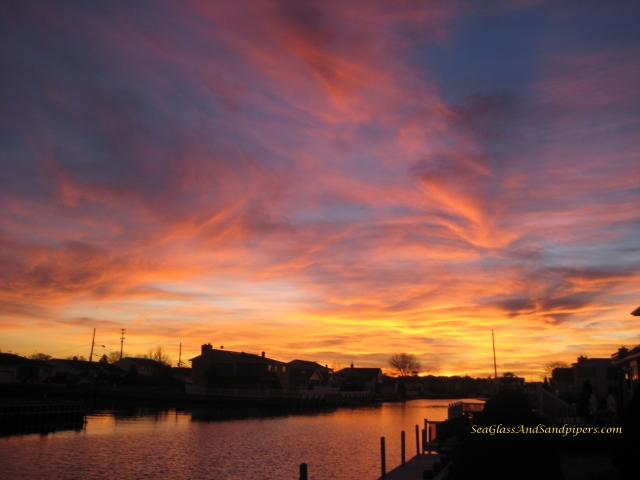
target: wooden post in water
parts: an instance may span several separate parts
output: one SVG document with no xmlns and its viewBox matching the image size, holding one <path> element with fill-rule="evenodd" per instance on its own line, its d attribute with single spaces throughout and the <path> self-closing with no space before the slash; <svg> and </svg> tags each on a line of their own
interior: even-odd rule
<svg viewBox="0 0 640 480">
<path fill-rule="evenodd" d="M 404 429 L 401 433 L 401 465 L 404 466 L 405 464 L 405 433 Z"/>
<path fill-rule="evenodd" d="M 307 464 L 305 463 L 301 463 L 300 466 L 300 475 L 299 480 L 308 480 Z"/>
<path fill-rule="evenodd" d="M 426 440 L 426 430 L 424 429 L 422 429 L 422 451 L 425 452 L 427 447 Z"/>
<path fill-rule="evenodd" d="M 385 442 L 385 437 L 383 436 L 380 441 L 381 445 L 381 465 L 382 477 L 386 477 L 386 463 Z"/>
<path fill-rule="evenodd" d="M 416 449 L 417 452 L 416 455 L 420 455 L 420 451 L 419 432 L 419 427 L 417 424 L 415 427 Z"/>
</svg>

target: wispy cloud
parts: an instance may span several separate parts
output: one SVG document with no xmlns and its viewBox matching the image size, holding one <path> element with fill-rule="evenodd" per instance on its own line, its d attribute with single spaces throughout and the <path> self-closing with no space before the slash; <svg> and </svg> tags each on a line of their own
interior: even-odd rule
<svg viewBox="0 0 640 480">
<path fill-rule="evenodd" d="M 276 358 L 310 357 L 323 363 L 383 365 L 390 354 L 404 350 L 417 353 L 432 373 L 491 373 L 490 329 L 498 333 L 500 366 L 523 374 L 540 368 L 550 356 L 571 361 L 577 354 L 606 355 L 635 336 L 628 312 L 637 306 L 639 191 L 638 187 L 638 37 L 625 34 L 635 12 L 607 12 L 601 29 L 607 40 L 594 45 L 582 24 L 551 3 L 533 2 L 480 15 L 471 5 L 342 2 L 327 4 L 288 2 L 214 3 L 193 1 L 183 5 L 104 3 L 66 5 L 35 1 L 1 6 L 0 47 L 2 56 L 0 198 L 0 325 L 13 350 L 57 350 L 56 343 L 85 345 L 89 330 L 97 326 L 104 342 L 117 344 L 121 327 L 126 329 L 130 352 L 161 344 L 173 349 L 181 342 L 190 356 L 206 341 L 236 350 L 267 351 Z M 26 329 L 38 329 L 47 339 L 36 346 Z M 493 35 L 476 36 L 490 21 Z M 581 15 L 600 19 L 596 6 Z M 521 37 L 507 25 L 522 25 Z M 621 340 L 609 335 L 613 324 Z"/>
</svg>

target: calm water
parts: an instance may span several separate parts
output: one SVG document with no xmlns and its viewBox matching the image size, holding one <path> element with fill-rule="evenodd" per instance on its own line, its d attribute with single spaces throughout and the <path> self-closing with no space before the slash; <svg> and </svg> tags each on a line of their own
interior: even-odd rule
<svg viewBox="0 0 640 480">
<path fill-rule="evenodd" d="M 7 479 L 31 478 L 72 479 L 104 478 L 241 479 L 298 479 L 299 463 L 308 463 L 310 479 L 373 480 L 380 475 L 380 436 L 386 436 L 388 470 L 400 464 L 400 432 L 405 429 L 407 437 L 407 459 L 415 454 L 415 424 L 422 426 L 424 419 L 445 420 L 447 415 L 447 404 L 455 400 L 415 400 L 407 403 L 392 403 L 356 409 L 344 408 L 328 413 L 220 420 L 229 412 L 225 410 L 178 412 L 174 410 L 151 414 L 123 415 L 119 412 L 108 411 L 87 416 L 87 425 L 80 431 L 62 431 L 43 435 L 33 434 L 0 438 L 0 477 Z"/>
</svg>

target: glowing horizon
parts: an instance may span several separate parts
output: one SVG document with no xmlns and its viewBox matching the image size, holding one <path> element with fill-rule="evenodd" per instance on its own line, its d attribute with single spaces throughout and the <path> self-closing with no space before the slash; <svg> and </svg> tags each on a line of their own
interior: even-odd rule
<svg viewBox="0 0 640 480">
<path fill-rule="evenodd" d="M 121 327 L 127 330 L 124 351 L 136 355 L 161 344 L 176 363 L 181 342 L 184 360 L 198 355 L 204 343 L 289 361 L 298 358 L 333 364 L 383 367 L 394 352 L 414 353 L 432 374 L 493 375 L 491 330 L 495 330 L 498 371 L 537 378 L 548 361 L 575 362 L 578 356 L 608 357 L 620 347 L 640 345 L 640 328 L 629 313 L 639 305 L 640 255 L 640 39 L 637 33 L 638 11 L 630 5 L 589 3 L 573 8 L 550 1 L 525 1 L 487 9 L 465 2 L 339 2 L 323 4 L 292 2 L 96 2 L 70 5 L 28 1 L 0 6 L 2 138 L 0 145 L 0 350 L 23 354 L 88 355 L 94 327 L 98 344 L 119 352 Z"/>
</svg>

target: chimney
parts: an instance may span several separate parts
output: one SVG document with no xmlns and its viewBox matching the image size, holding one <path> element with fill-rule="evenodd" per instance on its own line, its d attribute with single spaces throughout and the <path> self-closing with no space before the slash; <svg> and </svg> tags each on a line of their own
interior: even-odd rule
<svg viewBox="0 0 640 480">
<path fill-rule="evenodd" d="M 208 352 L 212 352 L 213 348 L 212 348 L 211 344 L 203 344 L 201 348 L 201 354 L 204 355 Z"/>
<path fill-rule="evenodd" d="M 350 366 L 350 368 L 352 368 L 353 370 L 354 366 L 353 361 Z"/>
<path fill-rule="evenodd" d="M 262 354 L 262 358 L 265 358 L 265 353 L 263 350 Z"/>
</svg>

